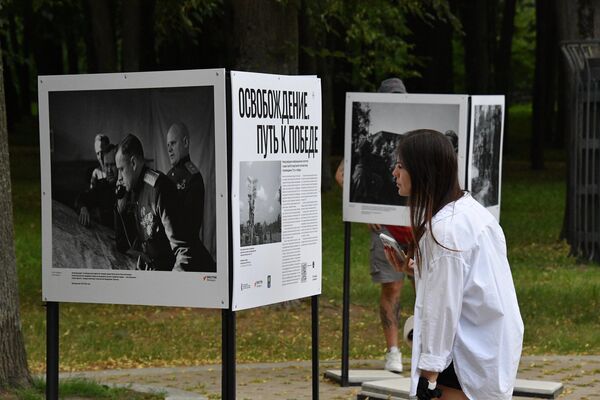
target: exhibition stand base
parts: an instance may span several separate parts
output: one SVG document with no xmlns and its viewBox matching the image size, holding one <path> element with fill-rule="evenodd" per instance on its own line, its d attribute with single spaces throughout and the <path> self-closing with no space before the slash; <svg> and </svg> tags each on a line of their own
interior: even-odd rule
<svg viewBox="0 0 600 400">
<path fill-rule="evenodd" d="M 389 400 L 408 399 L 411 379 L 409 378 L 398 378 L 396 379 L 389 379 L 377 381 L 366 382 L 362 384 L 361 391 L 357 396 L 357 400 L 376 399 Z M 563 390 L 563 384 L 559 382 L 517 379 L 513 393 L 514 397 L 529 397 L 553 399 L 557 397 Z"/>
<path fill-rule="evenodd" d="M 348 371 L 348 386 L 361 386 L 364 382 L 388 380 L 391 379 L 397 379 L 402 376 L 396 373 L 381 369 L 352 369 Z M 324 377 L 338 383 L 342 383 L 342 373 L 341 369 L 334 369 L 325 371 Z"/>
</svg>

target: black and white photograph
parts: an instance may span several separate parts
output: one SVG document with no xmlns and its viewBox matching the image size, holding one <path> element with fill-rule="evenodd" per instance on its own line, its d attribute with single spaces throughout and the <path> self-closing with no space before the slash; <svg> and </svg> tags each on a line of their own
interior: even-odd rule
<svg viewBox="0 0 600 400">
<path fill-rule="evenodd" d="M 240 186 L 239 190 L 240 196 L 240 247 L 261 245 L 281 242 L 281 161 L 254 161 L 254 162 L 240 162 Z"/>
<path fill-rule="evenodd" d="M 371 130 L 371 114 L 373 107 L 378 108 L 377 104 L 354 102 L 352 106 L 352 159 L 350 197 L 350 202 L 396 205 L 406 205 L 406 199 L 397 195 L 397 190 L 392 173 L 396 161 L 394 151 L 397 146 L 401 136 L 401 132 L 393 132 L 382 130 L 375 132 Z"/>
<path fill-rule="evenodd" d="M 466 96 L 389 94 L 385 93 L 371 94 L 349 93 L 353 100 L 346 106 L 351 115 L 346 117 L 346 151 L 344 173 L 345 184 L 344 191 L 348 191 L 348 204 L 362 205 L 357 215 L 354 211 L 344 214 L 357 216 L 360 222 L 382 223 L 386 221 L 388 212 L 397 208 L 406 208 L 406 198 L 398 196 L 395 182 L 392 172 L 396 162 L 395 149 L 404 134 L 417 129 L 434 129 L 446 134 L 459 155 L 460 160 L 466 153 Z M 464 184 L 464 165 L 462 165 L 462 183 Z"/>
<path fill-rule="evenodd" d="M 470 189 L 473 196 L 479 203 L 488 208 L 500 205 L 500 186 L 501 162 L 504 109 L 504 101 L 498 101 L 498 96 L 473 96 L 472 105 L 471 145 L 469 173 Z M 495 103 L 481 104 L 480 100 L 486 97 L 491 97 Z"/>
<path fill-rule="evenodd" d="M 70 268 L 138 269 L 148 271 L 181 271 L 216 272 L 215 225 L 214 138 L 213 87 L 195 87 L 191 88 L 130 89 L 92 91 L 63 91 L 49 93 L 50 127 L 53 141 L 52 164 L 53 177 L 52 182 L 54 253 L 53 268 Z"/>
<path fill-rule="evenodd" d="M 112 275 L 93 273 L 98 270 L 133 271 L 137 274 L 176 273 L 217 273 L 217 168 L 215 134 L 215 85 L 199 85 L 148 87 L 124 87 L 118 74 L 109 74 L 107 88 L 87 90 L 85 84 L 77 90 L 48 90 L 47 101 L 50 176 L 51 256 L 52 276 L 57 278 L 60 269 L 89 271 L 69 275 L 87 284 L 92 280 L 108 280 Z M 66 89 L 70 80 L 62 76 Z M 135 80 L 135 74 L 129 74 L 128 79 Z M 169 73 L 157 73 L 164 78 Z"/>
</svg>

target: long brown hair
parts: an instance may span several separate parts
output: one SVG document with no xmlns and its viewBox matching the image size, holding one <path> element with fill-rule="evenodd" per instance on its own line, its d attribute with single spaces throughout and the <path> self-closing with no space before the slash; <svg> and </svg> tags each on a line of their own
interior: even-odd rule
<svg viewBox="0 0 600 400">
<path fill-rule="evenodd" d="M 434 130 L 420 129 L 405 133 L 396 150 L 396 156 L 408 173 L 411 180 L 411 191 L 408 201 L 410 209 L 410 217 L 413 236 L 408 250 L 410 258 L 414 258 L 420 269 L 422 257 L 418 244 L 428 227 L 434 242 L 443 247 L 433 235 L 431 228 L 432 217 L 447 204 L 460 198 L 463 193 L 458 182 L 458 171 L 457 156 L 452 144 L 444 134 Z"/>
</svg>

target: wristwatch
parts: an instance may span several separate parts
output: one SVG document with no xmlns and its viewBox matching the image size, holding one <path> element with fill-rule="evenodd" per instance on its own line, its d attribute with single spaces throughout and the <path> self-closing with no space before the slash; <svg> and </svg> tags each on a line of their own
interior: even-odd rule
<svg viewBox="0 0 600 400">
<path fill-rule="evenodd" d="M 427 378 L 421 376 L 418 383 L 417 390 L 417 398 L 420 400 L 428 400 L 435 399 L 441 397 L 442 392 L 437 386 L 437 381 L 430 382 Z"/>
</svg>

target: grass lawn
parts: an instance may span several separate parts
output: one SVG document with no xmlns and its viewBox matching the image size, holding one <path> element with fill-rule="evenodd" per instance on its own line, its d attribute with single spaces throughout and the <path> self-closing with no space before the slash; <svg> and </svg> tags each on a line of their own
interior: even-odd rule
<svg viewBox="0 0 600 400">
<path fill-rule="evenodd" d="M 600 354 L 600 312 L 600 266 L 593 264 L 581 264 L 568 255 L 569 247 L 558 239 L 562 222 L 565 197 L 565 166 L 558 151 L 551 152 L 545 171 L 531 171 L 524 160 L 526 139 L 518 135 L 526 131 L 530 111 L 527 107 L 515 106 L 510 125 L 519 146 L 508 147 L 503 170 L 501 221 L 507 239 L 509 256 L 525 326 L 524 353 L 529 354 Z M 60 368 L 67 370 L 220 363 L 221 311 L 199 309 L 81 304 L 61 304 L 60 327 Z M 12 140 L 11 153 L 16 246 L 22 319 L 30 366 L 35 373 L 45 369 L 45 311 L 41 299 L 41 280 L 39 155 L 36 145 Z M 237 358 L 239 362 L 310 360 L 310 304 L 302 301 L 299 306 L 291 309 L 272 306 L 237 313 Z M 341 220 L 341 190 L 335 188 L 323 196 L 323 289 L 320 320 L 321 335 L 320 356 L 324 359 L 339 359 L 341 355 L 341 318 L 343 263 L 343 224 Z M 352 224 L 351 303 L 351 358 L 381 358 L 385 349 L 378 316 L 379 287 L 371 283 L 368 271 L 368 231 L 364 224 Z M 407 284 L 403 293 L 403 317 L 412 314 L 414 292 Z"/>
<path fill-rule="evenodd" d="M 76 400 L 162 400 L 165 396 L 162 394 L 149 394 L 136 392 L 123 388 L 113 388 L 83 379 L 67 379 L 61 381 L 59 386 L 60 398 L 67 400 L 71 399 Z M 36 378 L 31 388 L 12 390 L 8 392 L 4 392 L 0 391 L 0 398 L 4 400 L 43 400 L 45 396 L 45 382 Z"/>
</svg>

